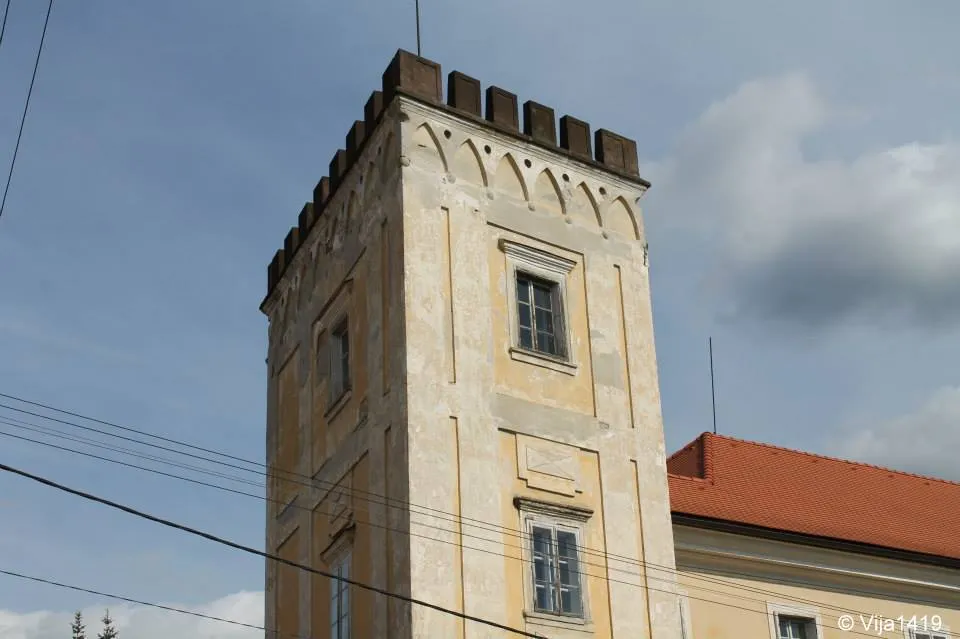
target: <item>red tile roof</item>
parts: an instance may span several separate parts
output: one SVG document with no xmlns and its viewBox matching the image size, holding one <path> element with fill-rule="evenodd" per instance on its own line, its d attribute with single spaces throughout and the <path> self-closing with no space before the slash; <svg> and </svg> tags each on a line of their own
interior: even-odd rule
<svg viewBox="0 0 960 639">
<path fill-rule="evenodd" d="M 706 433 L 667 459 L 672 512 L 676 513 L 933 555 L 960 560 L 960 484 L 774 446 Z"/>
</svg>

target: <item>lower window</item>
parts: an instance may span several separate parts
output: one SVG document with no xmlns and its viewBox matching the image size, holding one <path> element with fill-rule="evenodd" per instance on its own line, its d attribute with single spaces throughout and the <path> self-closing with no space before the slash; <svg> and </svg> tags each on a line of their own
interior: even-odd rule
<svg viewBox="0 0 960 639">
<path fill-rule="evenodd" d="M 579 557 L 578 530 L 559 523 L 551 523 L 540 521 L 533 521 L 529 527 L 533 568 L 534 609 L 538 612 L 566 615 L 582 618 L 584 614 L 584 608 Z"/>
<path fill-rule="evenodd" d="M 350 639 L 350 608 L 349 585 L 344 579 L 350 579 L 350 555 L 346 554 L 335 563 L 331 572 L 335 575 L 330 584 L 330 622 L 331 628 L 330 635 L 331 639 Z"/>
<path fill-rule="evenodd" d="M 814 620 L 800 617 L 778 616 L 778 635 L 780 639 L 816 639 L 816 626 Z"/>
</svg>

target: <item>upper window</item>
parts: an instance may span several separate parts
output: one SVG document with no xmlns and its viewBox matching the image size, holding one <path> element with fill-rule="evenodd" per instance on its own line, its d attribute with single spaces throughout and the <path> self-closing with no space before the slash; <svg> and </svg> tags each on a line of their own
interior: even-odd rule
<svg viewBox="0 0 960 639">
<path fill-rule="evenodd" d="M 348 553 L 333 566 L 332 572 L 335 576 L 330 585 L 330 639 L 350 639 L 350 608 L 349 585 L 345 580 L 350 578 L 350 554 Z"/>
<path fill-rule="evenodd" d="M 911 635 L 911 639 L 947 639 L 947 632 L 935 632 L 927 631 L 911 630 L 910 637 Z"/>
<path fill-rule="evenodd" d="M 510 335 L 509 352 L 513 359 L 570 374 L 576 374 L 571 337 L 569 333 L 567 282 L 570 274 L 577 265 L 576 261 L 501 238 L 500 247 L 506 255 L 507 275 L 507 290 L 510 313 L 509 327 Z"/>
<path fill-rule="evenodd" d="M 532 276 L 521 271 L 516 272 L 516 289 L 518 324 L 519 347 L 557 357 L 565 357 L 560 285 L 555 282 Z"/>
<path fill-rule="evenodd" d="M 330 397 L 332 402 L 338 400 L 351 386 L 350 353 L 350 345 L 348 319 L 344 317 L 331 332 L 330 357 Z"/>
<path fill-rule="evenodd" d="M 816 639 L 816 629 L 815 620 L 806 618 L 783 616 L 778 616 L 779 636 L 780 639 Z"/>
</svg>

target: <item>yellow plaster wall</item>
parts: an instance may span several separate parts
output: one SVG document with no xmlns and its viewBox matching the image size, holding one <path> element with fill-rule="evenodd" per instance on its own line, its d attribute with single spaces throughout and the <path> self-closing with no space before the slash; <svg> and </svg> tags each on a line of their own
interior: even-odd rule
<svg viewBox="0 0 960 639">
<path fill-rule="evenodd" d="M 341 548 L 351 552 L 351 579 L 363 583 L 371 583 L 374 550 L 371 546 L 369 521 L 371 516 L 369 504 L 370 472 L 369 456 L 364 454 L 357 463 L 318 504 L 312 513 L 313 531 L 311 554 L 311 565 L 323 570 L 330 570 L 331 566 L 325 560 L 325 553 L 335 548 L 332 560 L 339 558 L 340 548 L 336 548 L 342 535 L 346 536 L 346 544 Z M 318 639 L 328 636 L 330 621 L 329 615 L 330 579 L 314 573 L 311 577 L 311 602 L 312 638 Z M 352 632 L 355 637 L 372 637 L 372 620 L 368 612 L 373 606 L 373 593 L 358 588 L 350 587 Z M 350 523 L 345 529 L 332 530 L 330 514 L 334 508 L 334 496 L 340 487 L 347 487 L 348 510 Z"/>
<path fill-rule="evenodd" d="M 352 275 L 353 281 L 344 306 L 335 308 L 336 315 L 328 311 L 317 317 L 314 323 L 311 364 L 312 372 L 312 468 L 315 473 L 349 433 L 356 424 L 361 401 L 366 398 L 369 382 L 367 366 L 367 356 L 369 345 L 369 321 L 366 300 L 369 264 L 366 254 L 357 265 Z M 352 387 L 346 400 L 331 405 L 329 399 L 329 330 L 343 313 L 347 314 L 349 327 L 351 356 L 350 362 Z"/>
<path fill-rule="evenodd" d="M 299 603 L 300 599 L 299 578 L 299 569 L 281 562 L 278 566 L 277 587 L 275 591 L 276 601 L 276 625 L 281 637 L 299 636 Z M 295 562 L 299 562 L 300 529 L 298 528 L 291 534 L 277 550 L 277 554 L 280 558 Z"/>
<path fill-rule="evenodd" d="M 589 415 L 594 415 L 593 379 L 588 339 L 589 334 L 584 277 L 583 260 L 581 256 L 493 226 L 488 226 L 489 270 L 491 281 L 491 315 L 493 342 L 496 346 L 494 356 L 494 379 L 499 391 L 532 401 Z M 564 301 L 567 307 L 570 324 L 566 331 L 573 337 L 572 352 L 578 368 L 574 376 L 551 369 L 513 360 L 508 350 L 511 343 L 510 327 L 512 306 L 508 297 L 507 279 L 510 275 L 507 258 L 497 243 L 501 237 L 551 253 L 576 260 L 577 264 L 567 278 L 567 297 Z"/>
<path fill-rule="evenodd" d="M 278 387 L 279 408 L 278 413 L 277 452 L 274 461 L 274 468 L 279 472 L 272 475 L 271 482 L 274 488 L 273 493 L 275 499 L 282 503 L 287 503 L 298 491 L 298 482 L 282 480 L 288 472 L 296 472 L 300 453 L 300 443 L 298 365 L 299 361 L 298 353 L 296 349 L 284 365 L 279 374 Z"/>
<path fill-rule="evenodd" d="M 352 501 L 356 524 L 353 545 L 352 565 L 351 566 L 353 578 L 362 583 L 372 583 L 372 563 L 374 551 L 370 539 L 370 527 L 366 522 L 371 521 L 369 489 L 370 477 L 369 456 L 365 454 L 352 471 L 352 487 L 355 492 Z M 355 637 L 372 637 L 372 619 L 369 613 L 373 608 L 374 592 L 351 587 L 351 616 L 353 623 L 353 632 Z"/>
<path fill-rule="evenodd" d="M 604 525 L 600 487 L 599 458 L 594 452 L 578 450 L 582 492 L 572 497 L 531 488 L 518 475 L 516 434 L 500 431 L 500 445 L 501 476 L 506 498 L 502 502 L 503 526 L 510 531 L 524 531 L 519 509 L 514 506 L 513 498 L 522 497 L 559 505 L 576 506 L 593 510 L 593 514 L 583 528 L 584 538 L 580 541 L 589 552 L 581 554 L 581 579 L 585 589 L 590 621 L 593 625 L 595 637 L 611 637 L 606 562 L 603 554 L 605 550 Z M 505 532 L 504 537 L 505 550 L 503 564 L 507 577 L 508 618 L 510 626 L 521 627 L 525 626 L 523 608 L 532 609 L 532 603 L 524 592 L 524 582 L 530 580 L 531 563 L 522 559 L 522 546 L 530 545 L 528 539 L 517 532 Z"/>
<path fill-rule="evenodd" d="M 879 631 L 876 627 L 863 628 L 863 622 L 870 623 L 870 615 L 891 619 L 917 617 L 918 621 L 925 615 L 932 620 L 933 615 L 939 615 L 949 637 L 960 633 L 960 597 L 952 594 L 955 604 L 951 607 L 936 603 L 923 603 L 914 599 L 943 602 L 944 593 L 931 589 L 925 594 L 890 596 L 871 595 L 871 579 L 853 580 L 840 589 L 829 588 L 817 578 L 785 566 L 775 580 L 750 577 L 748 567 L 731 562 L 723 574 L 687 568 L 678 571 L 678 585 L 686 593 L 691 625 L 689 639 L 741 639 L 745 637 L 760 639 L 772 639 L 767 604 L 811 607 L 820 615 L 823 634 L 817 639 L 850 639 L 867 636 L 889 639 L 904 639 L 905 635 L 897 622 L 894 631 Z M 850 631 L 840 628 L 840 615 L 851 614 L 855 625 Z M 870 557 L 863 557 L 864 569 L 870 569 Z M 798 582 L 794 584 L 777 583 L 786 580 Z"/>
</svg>

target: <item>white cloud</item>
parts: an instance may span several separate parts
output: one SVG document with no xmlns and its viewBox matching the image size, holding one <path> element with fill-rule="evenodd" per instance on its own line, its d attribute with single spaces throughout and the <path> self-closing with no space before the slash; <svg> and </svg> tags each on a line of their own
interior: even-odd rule
<svg viewBox="0 0 960 639">
<path fill-rule="evenodd" d="M 960 318 L 960 201 L 960 147 L 951 143 L 931 144 L 914 143 L 864 153 L 850 160 L 811 157 L 806 147 L 846 117 L 826 101 L 805 74 L 791 74 L 747 83 L 729 97 L 712 105 L 681 137 L 670 159 L 654 167 L 651 200 L 660 217 L 674 221 L 713 244 L 716 249 L 709 272 L 722 274 L 714 290 L 722 296 L 730 317 L 755 317 L 815 326 L 851 319 L 877 324 L 908 323 L 938 326 Z"/>
<path fill-rule="evenodd" d="M 876 424 L 848 430 L 837 438 L 830 450 L 839 450 L 839 456 L 925 475 L 960 481 L 960 471 L 955 460 L 955 452 L 960 446 L 960 387 L 944 387 L 932 394 L 916 411 Z"/>
<path fill-rule="evenodd" d="M 144 606 L 128 604 L 118 605 L 108 601 L 101 606 L 87 608 L 82 611 L 88 639 L 94 639 L 101 628 L 100 619 L 108 607 L 121 639 L 168 639 L 173 636 L 194 639 L 263 639 L 263 631 Z M 61 639 L 68 636 L 74 612 L 41 611 L 19 614 L 0 610 L 0 639 Z M 263 592 L 239 592 L 200 606 L 165 604 L 171 607 L 253 625 L 263 625 Z"/>
</svg>

